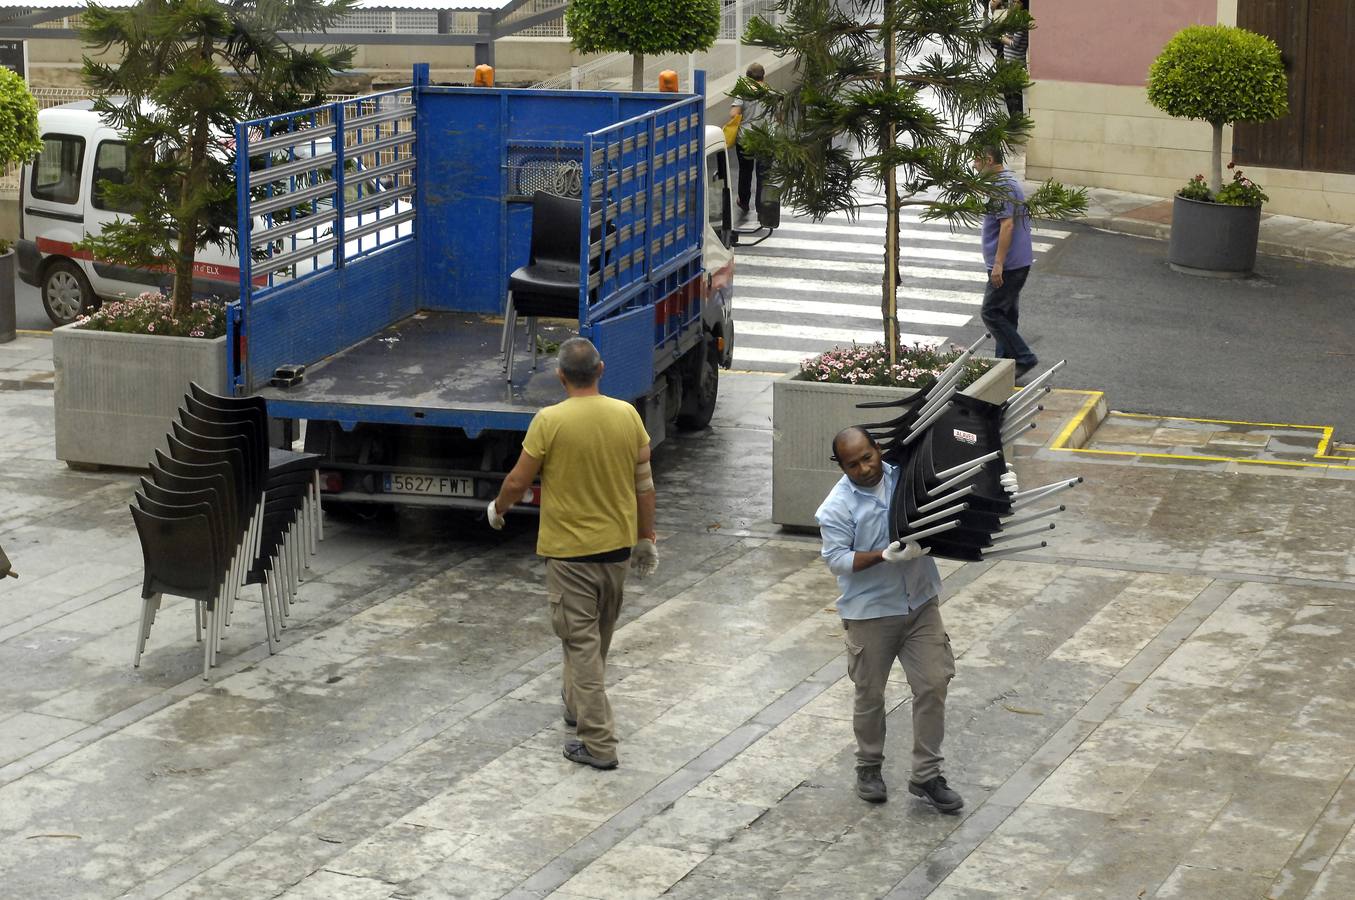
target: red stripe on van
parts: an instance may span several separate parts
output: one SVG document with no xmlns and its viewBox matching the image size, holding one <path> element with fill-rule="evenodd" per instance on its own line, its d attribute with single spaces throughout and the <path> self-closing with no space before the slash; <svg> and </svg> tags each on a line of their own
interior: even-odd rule
<svg viewBox="0 0 1355 900">
<path fill-rule="evenodd" d="M 195 261 L 193 268 L 194 275 L 209 280 L 238 284 L 240 273 L 238 267 Z M 88 250 L 78 249 L 71 243 L 40 237 L 34 242 L 41 253 L 60 255 L 68 258 L 93 261 L 94 257 Z M 267 276 L 255 276 L 252 281 L 256 287 L 267 285 Z M 161 266 L 150 269 L 159 272 L 172 272 L 170 266 Z"/>
</svg>

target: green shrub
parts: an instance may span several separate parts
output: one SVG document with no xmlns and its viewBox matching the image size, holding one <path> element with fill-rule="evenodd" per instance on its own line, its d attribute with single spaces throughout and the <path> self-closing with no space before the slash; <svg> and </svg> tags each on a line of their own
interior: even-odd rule
<svg viewBox="0 0 1355 900">
<path fill-rule="evenodd" d="M 1182 30 L 1169 41 L 1150 68 L 1147 88 L 1148 98 L 1153 105 L 1175 117 L 1198 119 L 1217 125 L 1261 121 L 1282 117 L 1288 113 L 1286 76 L 1279 48 L 1270 38 L 1240 28 L 1225 26 L 1193 26 Z"/>
<path fill-rule="evenodd" d="M 37 122 L 38 106 L 23 79 L 10 69 L 0 67 L 0 172 L 12 165 L 26 162 L 41 152 L 42 147 Z M 9 241 L 0 240 L 0 254 L 9 250 Z"/>
<path fill-rule="evenodd" d="M 643 90 L 643 56 L 671 53 L 692 53 L 709 48 L 718 36 L 721 16 L 721 0 L 572 0 L 566 8 L 565 21 L 574 49 L 583 52 L 627 52 L 634 57 L 632 90 Z"/>
</svg>

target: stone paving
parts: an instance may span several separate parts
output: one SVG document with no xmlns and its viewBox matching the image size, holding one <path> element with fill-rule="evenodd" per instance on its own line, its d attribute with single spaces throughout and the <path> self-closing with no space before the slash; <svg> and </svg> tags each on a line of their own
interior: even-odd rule
<svg viewBox="0 0 1355 900">
<path fill-rule="evenodd" d="M 850 698 L 832 582 L 812 540 L 769 525 L 770 381 L 730 374 L 712 432 L 677 438 L 656 453 L 663 563 L 654 579 L 631 583 L 608 673 L 621 738 L 621 769 L 602 774 L 562 759 L 558 649 L 546 619 L 542 573 L 526 526 L 499 537 L 469 516 L 430 512 L 370 518 L 335 513 L 278 654 L 267 655 L 256 594 L 241 606 L 212 685 L 202 683 L 187 603 L 166 602 L 140 670 L 130 666 L 142 571 L 127 507 L 136 473 L 73 472 L 51 459 L 51 393 L 33 383 L 0 391 L 1 541 L 23 578 L 0 586 L 0 894 L 18 897 L 320 898 L 609 897 L 1270 898 L 1355 896 L 1355 665 L 1346 638 L 1355 623 L 1355 481 L 1097 458 L 1048 448 L 1057 420 L 1020 448 L 1019 473 L 1027 486 L 1082 473 L 1049 549 L 994 563 L 944 564 L 944 614 L 959 668 L 949 698 L 946 772 L 968 801 L 961 815 L 941 816 L 905 794 L 909 723 L 907 687 L 896 670 L 885 772 L 895 797 L 872 807 L 853 796 Z"/>
</svg>

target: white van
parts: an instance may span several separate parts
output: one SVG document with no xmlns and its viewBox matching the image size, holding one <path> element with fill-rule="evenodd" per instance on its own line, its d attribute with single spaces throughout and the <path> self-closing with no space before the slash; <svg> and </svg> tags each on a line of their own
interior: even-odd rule
<svg viewBox="0 0 1355 900">
<path fill-rule="evenodd" d="M 96 187 L 101 181 L 124 182 L 128 164 L 126 138 L 94 111 L 92 101 L 81 101 L 39 111 L 38 119 L 43 148 L 34 161 L 24 167 L 20 184 L 20 234 L 16 246 L 20 279 L 40 289 L 44 308 L 52 322 L 62 326 L 97 308 L 103 300 L 135 295 L 167 286 L 173 278 L 169 268 L 143 269 L 102 261 L 73 246 L 84 238 L 100 234 L 106 224 L 128 212 L 113 207 Z M 210 245 L 197 251 L 194 264 L 193 293 L 231 299 L 239 297 L 239 267 L 233 248 Z M 350 203 L 359 196 L 390 189 L 393 185 L 351 178 L 344 189 Z M 406 223 L 347 244 L 349 254 L 365 248 L 366 244 L 408 233 L 413 224 Z M 382 217 L 387 204 L 376 207 L 367 204 L 362 215 L 344 219 L 350 229 Z M 328 235 L 328 227 L 299 232 L 290 239 L 294 246 Z M 305 273 L 314 265 L 314 260 L 303 260 L 273 280 Z M 407 201 L 393 201 L 397 213 L 408 207 Z M 328 145 L 310 152 L 329 151 Z"/>
<path fill-rule="evenodd" d="M 40 289 L 44 309 L 54 324 L 66 324 L 98 307 L 102 299 L 133 295 L 168 284 L 169 272 L 138 269 L 95 260 L 88 251 L 75 249 L 75 243 L 101 232 L 105 224 L 127 212 L 113 207 L 95 187 L 103 179 L 121 184 L 127 172 L 127 144 L 123 136 L 94 113 L 90 100 L 39 111 L 39 128 L 44 148 L 35 160 L 24 167 L 20 184 L 20 238 L 16 245 L 20 279 Z M 195 291 L 229 297 L 239 296 L 239 271 L 234 257 L 212 245 L 198 252 L 195 264 Z"/>
</svg>

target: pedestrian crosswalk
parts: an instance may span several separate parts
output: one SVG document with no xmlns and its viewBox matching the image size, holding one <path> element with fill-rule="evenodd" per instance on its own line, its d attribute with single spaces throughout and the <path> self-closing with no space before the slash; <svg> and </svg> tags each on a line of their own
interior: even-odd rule
<svg viewBox="0 0 1355 900">
<path fill-rule="evenodd" d="M 734 289 L 735 340 L 734 368 L 753 371 L 784 372 L 796 370 L 803 359 L 837 346 L 874 343 L 882 339 L 881 290 L 885 212 L 867 208 L 853 220 L 843 215 L 830 216 L 820 223 L 783 213 L 782 224 L 768 240 L 756 246 L 736 246 Z M 904 343 L 940 343 L 978 336 L 985 275 L 978 228 L 923 222 L 914 210 L 900 215 L 901 268 L 898 295 L 898 317 Z M 1069 230 L 1042 223 L 1032 231 L 1036 263 L 1069 234 Z"/>
</svg>

